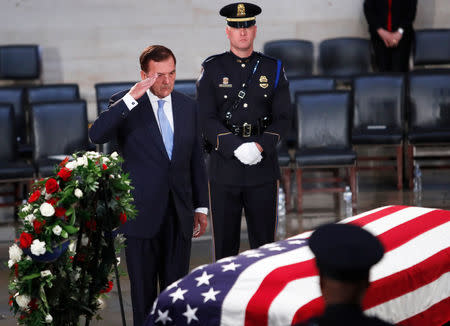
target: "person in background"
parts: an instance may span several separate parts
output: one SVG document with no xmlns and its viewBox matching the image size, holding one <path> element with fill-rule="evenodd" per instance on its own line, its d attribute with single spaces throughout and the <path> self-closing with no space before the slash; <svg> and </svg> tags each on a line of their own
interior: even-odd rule
<svg viewBox="0 0 450 326">
<path fill-rule="evenodd" d="M 417 4 L 417 0 L 364 0 L 364 13 L 368 23 L 371 40 L 375 56 L 375 62 L 379 72 L 407 72 L 409 69 L 409 59 L 414 36 L 413 24 L 416 14 Z"/>
</svg>

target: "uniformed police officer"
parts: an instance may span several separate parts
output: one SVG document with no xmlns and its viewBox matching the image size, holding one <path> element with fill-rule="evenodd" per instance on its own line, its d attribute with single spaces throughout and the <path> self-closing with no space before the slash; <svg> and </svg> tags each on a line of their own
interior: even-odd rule
<svg viewBox="0 0 450 326">
<path fill-rule="evenodd" d="M 240 242 L 240 232 L 242 208 L 244 208 L 251 249 L 273 241 L 276 227 L 278 180 L 280 176 L 276 147 L 290 123 L 291 111 L 288 83 L 281 62 L 253 50 L 253 43 L 257 30 L 255 16 L 261 13 L 261 7 L 248 3 L 233 3 L 222 8 L 219 14 L 225 17 L 227 22 L 226 33 L 230 43 L 230 51 L 210 57 L 203 62 L 203 72 L 197 84 L 197 93 L 204 136 L 212 148 L 209 163 L 209 175 L 215 254 L 215 259 L 238 254 Z"/>
<path fill-rule="evenodd" d="M 384 253 L 384 249 L 380 241 L 369 232 L 355 225 L 347 224 L 328 224 L 318 228 L 311 236 L 309 240 L 309 246 L 316 258 L 316 264 L 319 270 L 321 292 L 326 304 L 325 312 L 321 317 L 313 319 L 304 324 L 297 325 L 319 326 L 346 325 L 388 326 L 392 324 L 383 321 L 378 318 L 364 315 L 362 309 L 362 301 L 369 285 L 369 276 L 370 268 L 380 260 Z"/>
</svg>

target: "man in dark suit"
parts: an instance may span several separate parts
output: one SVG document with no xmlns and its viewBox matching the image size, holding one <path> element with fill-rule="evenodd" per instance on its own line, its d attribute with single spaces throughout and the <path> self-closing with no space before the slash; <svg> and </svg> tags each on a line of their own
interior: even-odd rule
<svg viewBox="0 0 450 326">
<path fill-rule="evenodd" d="M 409 60 L 411 48 L 414 37 L 413 22 L 415 18 L 417 5 L 417 0 L 364 0 L 364 11 L 368 24 L 377 67 L 380 72 L 407 72 L 409 69 Z"/>
<path fill-rule="evenodd" d="M 140 56 L 141 80 L 128 91 L 120 92 L 112 96 L 108 109 L 99 116 L 90 129 L 89 134 L 92 141 L 99 144 L 106 142 L 117 136 L 119 150 L 124 159 L 123 169 L 129 173 L 134 187 L 133 195 L 138 213 L 137 218 L 124 224 L 122 229 L 127 239 L 126 255 L 128 271 L 130 277 L 134 325 L 141 326 L 157 295 L 158 283 L 160 290 L 188 273 L 192 234 L 197 237 L 204 233 L 207 223 L 208 205 L 207 182 L 206 174 L 198 130 L 196 102 L 184 95 L 173 90 L 176 73 L 176 60 L 171 50 L 163 46 L 155 45 L 146 48 Z"/>
</svg>

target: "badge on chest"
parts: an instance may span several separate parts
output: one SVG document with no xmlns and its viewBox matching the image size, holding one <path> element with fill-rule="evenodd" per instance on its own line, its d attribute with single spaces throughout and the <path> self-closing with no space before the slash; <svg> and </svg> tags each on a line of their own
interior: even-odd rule
<svg viewBox="0 0 450 326">
<path fill-rule="evenodd" d="M 222 79 L 222 83 L 219 84 L 219 87 L 224 88 L 231 88 L 232 86 L 233 85 L 229 83 L 229 78 L 227 77 L 223 77 Z"/>
</svg>

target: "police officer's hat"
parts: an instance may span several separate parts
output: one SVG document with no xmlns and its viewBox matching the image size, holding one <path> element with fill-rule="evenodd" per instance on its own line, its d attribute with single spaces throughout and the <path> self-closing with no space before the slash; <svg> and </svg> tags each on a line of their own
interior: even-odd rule
<svg viewBox="0 0 450 326">
<path fill-rule="evenodd" d="M 234 3 L 223 7 L 220 11 L 220 15 L 226 17 L 227 24 L 232 27 L 239 28 L 247 28 L 253 26 L 256 22 L 255 16 L 261 13 L 261 8 L 254 4 L 243 2 L 238 3 Z"/>
<path fill-rule="evenodd" d="M 368 278 L 370 268 L 379 261 L 380 261 L 384 253 L 384 249 L 381 243 L 377 238 L 367 231 L 355 225 L 347 224 L 328 224 L 318 228 L 311 236 L 309 240 L 309 246 L 316 257 L 316 264 L 321 274 L 330 278 L 342 281 L 352 281 L 363 280 Z"/>
</svg>

